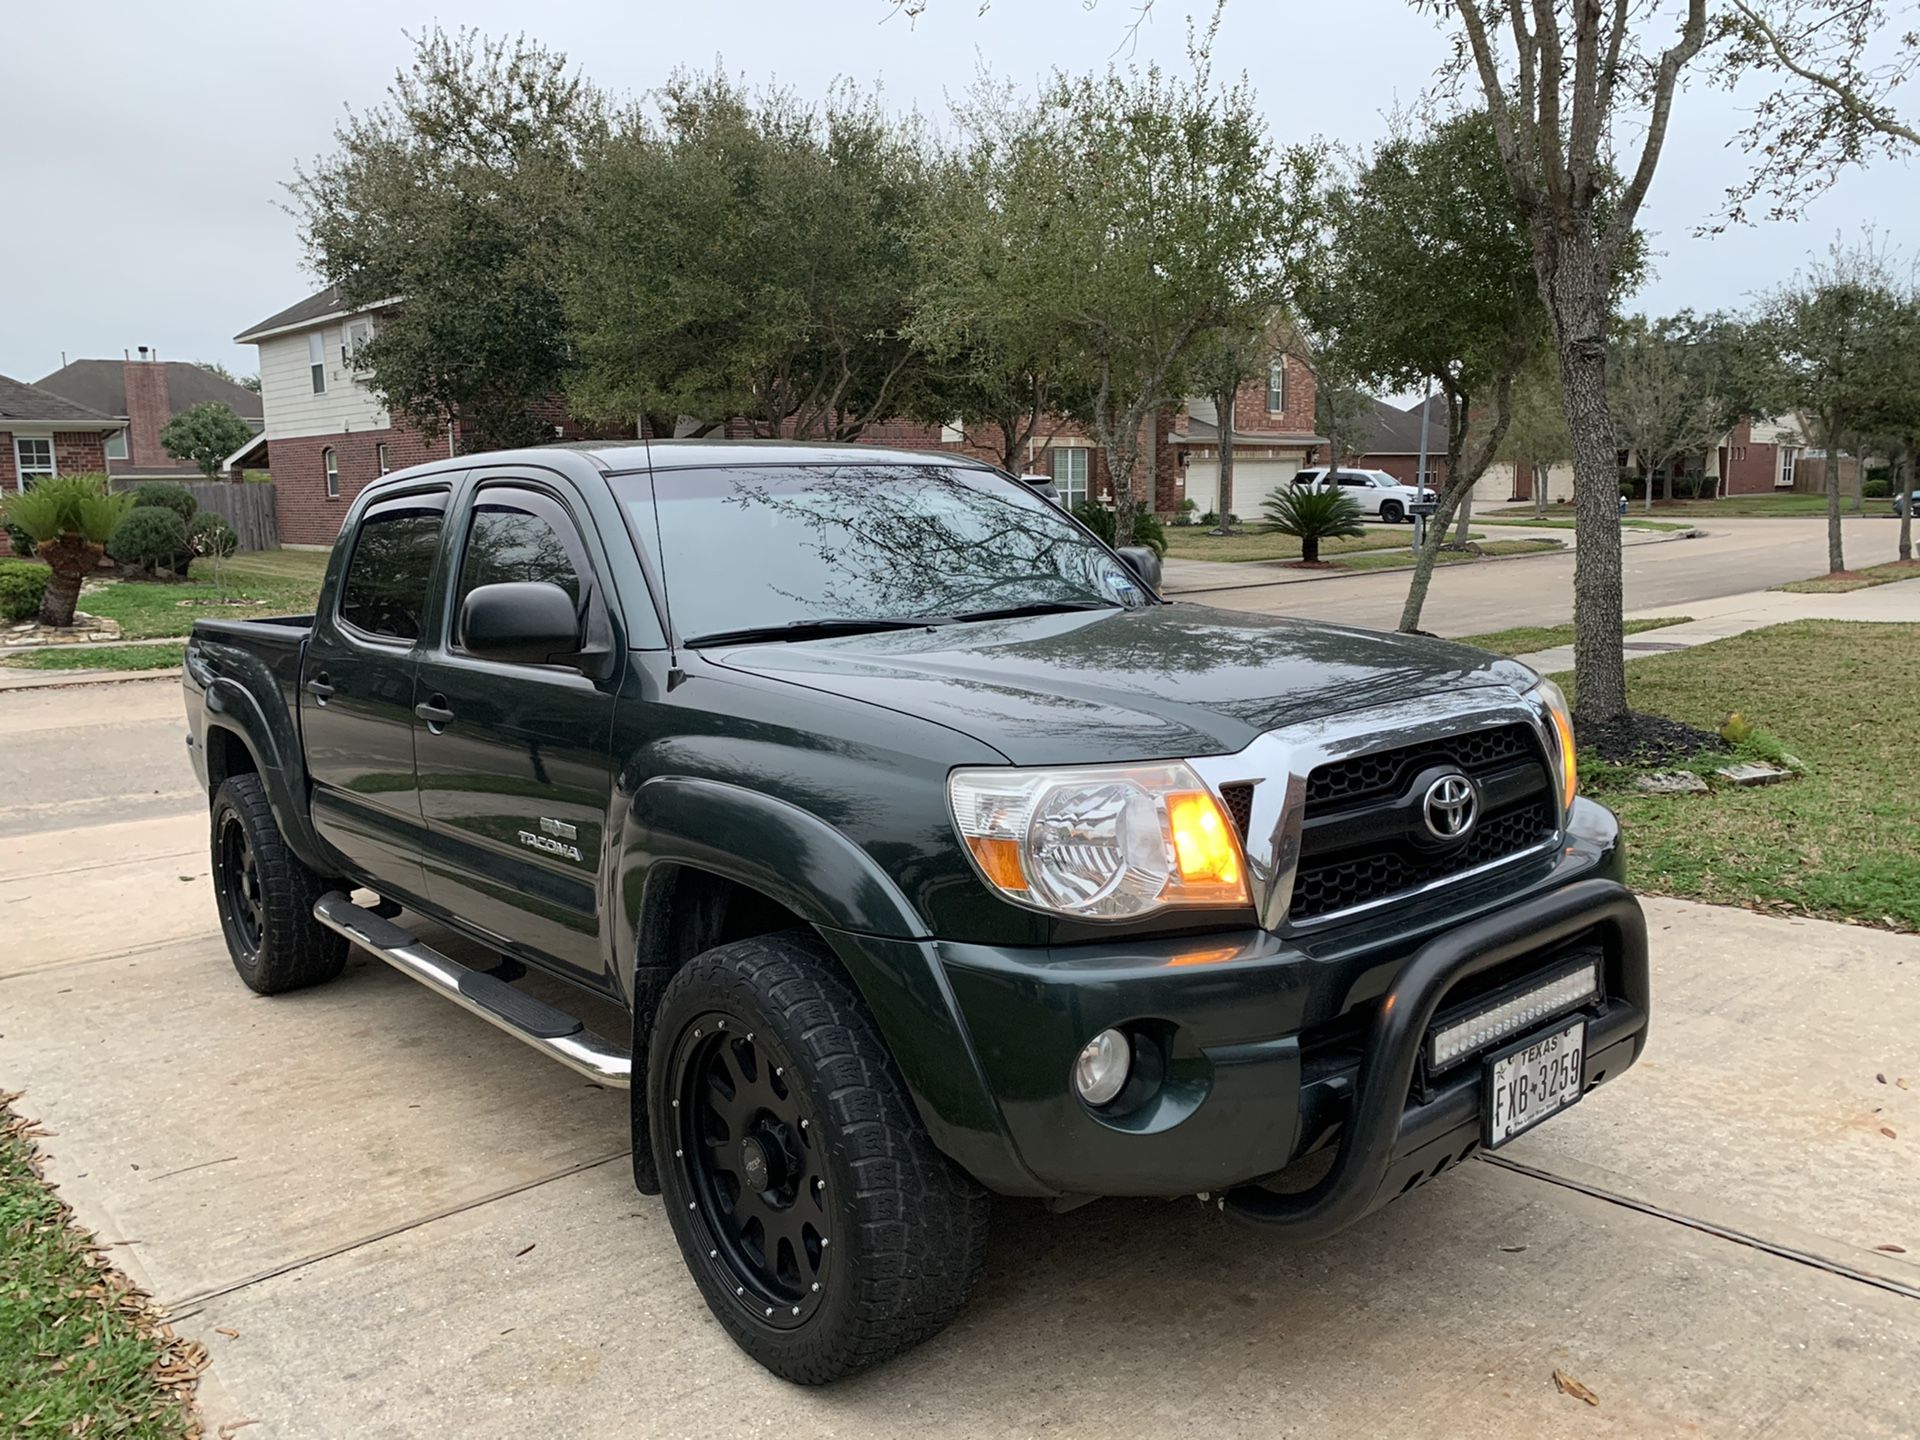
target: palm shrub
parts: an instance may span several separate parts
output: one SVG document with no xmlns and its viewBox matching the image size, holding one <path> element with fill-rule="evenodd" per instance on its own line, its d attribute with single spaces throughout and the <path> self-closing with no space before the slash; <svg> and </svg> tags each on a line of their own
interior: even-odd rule
<svg viewBox="0 0 1920 1440">
<path fill-rule="evenodd" d="M 1320 542 L 1326 539 L 1363 536 L 1362 512 L 1351 496 L 1339 489 L 1311 490 L 1304 487 L 1277 486 L 1263 503 L 1263 509 L 1274 529 L 1300 539 L 1304 563 L 1318 563 Z"/>
<path fill-rule="evenodd" d="M 133 505 L 132 494 L 110 495 L 107 475 L 94 474 L 59 477 L 38 481 L 33 488 L 8 500 L 4 519 L 33 539 L 36 553 L 48 564 L 51 574 L 38 614 L 42 624 L 71 626 L 82 582 L 98 566 L 107 542 Z"/>
<path fill-rule="evenodd" d="M 52 572 L 44 565 L 13 560 L 0 560 L 0 619 L 20 622 L 38 614 Z"/>
<path fill-rule="evenodd" d="M 106 549 L 113 559 L 124 565 L 135 566 L 150 575 L 158 565 L 175 566 L 187 548 L 187 528 L 181 517 L 171 508 L 141 505 L 130 510 L 111 534 Z"/>
</svg>

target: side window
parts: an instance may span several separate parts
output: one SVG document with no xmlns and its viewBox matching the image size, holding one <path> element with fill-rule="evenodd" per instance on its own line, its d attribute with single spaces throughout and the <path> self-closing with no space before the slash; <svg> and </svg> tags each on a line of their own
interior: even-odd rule
<svg viewBox="0 0 1920 1440">
<path fill-rule="evenodd" d="M 361 520 L 342 585 L 338 609 L 340 620 L 363 632 L 383 638 L 411 641 L 420 638 L 432 570 L 444 517 L 445 494 L 403 497 L 371 508 Z"/>
<path fill-rule="evenodd" d="M 1339 484 L 1344 487 L 1351 488 L 1370 488 L 1371 482 L 1367 477 L 1344 472 L 1339 478 Z"/>
<path fill-rule="evenodd" d="M 462 560 L 455 615 L 470 590 L 486 584 L 509 582 L 549 582 L 560 586 L 578 606 L 586 589 L 585 578 L 591 570 L 575 523 L 555 500 L 539 493 L 506 487 L 481 490 L 473 506 Z"/>
</svg>

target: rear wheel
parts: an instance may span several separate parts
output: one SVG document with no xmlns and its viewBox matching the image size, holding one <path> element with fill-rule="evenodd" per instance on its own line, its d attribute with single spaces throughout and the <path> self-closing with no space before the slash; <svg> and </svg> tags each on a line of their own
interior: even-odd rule
<svg viewBox="0 0 1920 1440">
<path fill-rule="evenodd" d="M 1390 524 L 1399 524 L 1405 519 L 1405 509 L 1398 500 L 1383 500 L 1380 509 L 1380 518 L 1383 523 Z"/>
<path fill-rule="evenodd" d="M 287 846 L 274 819 L 264 785 L 256 774 L 241 774 L 224 781 L 213 799 L 211 837 L 214 887 L 222 928 L 233 964 L 243 981 L 258 993 L 273 994 L 322 983 L 336 977 L 345 968 L 347 941 L 313 918 L 314 902 L 338 884 L 310 870 Z"/>
<path fill-rule="evenodd" d="M 988 1195 L 933 1146 L 865 1005 L 823 944 L 809 932 L 789 932 L 722 945 L 691 960 L 666 988 L 657 1017 L 648 1078 L 652 1142 L 675 1238 L 710 1309 L 744 1351 L 780 1377 L 806 1385 L 828 1382 L 889 1359 L 937 1333 L 963 1309 L 984 1262 Z"/>
</svg>

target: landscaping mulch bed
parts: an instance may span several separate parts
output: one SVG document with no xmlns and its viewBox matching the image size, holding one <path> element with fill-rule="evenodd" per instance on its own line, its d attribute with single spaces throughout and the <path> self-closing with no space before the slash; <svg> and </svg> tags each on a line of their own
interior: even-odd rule
<svg viewBox="0 0 1920 1440">
<path fill-rule="evenodd" d="M 1640 712 L 1633 712 L 1606 723 L 1576 722 L 1576 737 L 1580 750 L 1592 753 L 1611 764 L 1640 767 L 1656 767 L 1674 764 L 1707 753 L 1727 753 L 1732 747 L 1719 735 L 1667 717 Z"/>
</svg>

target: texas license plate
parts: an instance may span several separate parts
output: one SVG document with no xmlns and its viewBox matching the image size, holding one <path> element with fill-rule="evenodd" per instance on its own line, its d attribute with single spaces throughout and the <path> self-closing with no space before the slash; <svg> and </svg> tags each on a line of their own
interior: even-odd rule
<svg viewBox="0 0 1920 1440">
<path fill-rule="evenodd" d="M 1486 1061 L 1488 1088 L 1486 1146 L 1492 1150 L 1576 1102 L 1581 1096 L 1585 1047 L 1585 1020 L 1576 1020 L 1555 1031 L 1531 1037 Z"/>
</svg>

